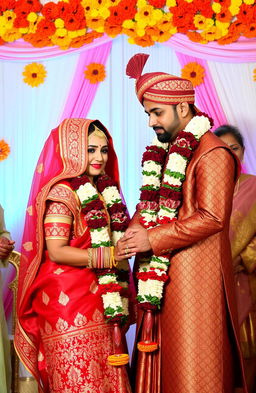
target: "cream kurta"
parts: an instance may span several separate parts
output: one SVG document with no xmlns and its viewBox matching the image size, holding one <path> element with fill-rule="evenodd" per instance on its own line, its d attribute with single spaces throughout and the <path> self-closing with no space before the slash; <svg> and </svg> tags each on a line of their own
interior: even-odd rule
<svg viewBox="0 0 256 393">
<path fill-rule="evenodd" d="M 141 366 L 149 355 L 141 355 L 136 367 L 138 372 L 136 392 L 143 393 L 234 393 L 234 369 L 232 361 L 238 357 L 232 352 L 241 353 L 237 343 L 238 331 L 233 276 L 229 237 L 229 224 L 236 173 L 236 161 L 231 153 L 216 136 L 209 132 L 201 138 L 200 144 L 188 166 L 183 187 L 183 202 L 179 211 L 178 220 L 149 230 L 149 238 L 154 254 L 159 255 L 171 252 L 170 282 L 165 286 L 164 301 L 159 318 L 161 327 L 160 331 L 154 333 L 155 337 L 161 338 L 161 357 L 156 353 L 146 366 L 146 377 L 143 373 Z M 148 380 L 147 384 L 141 389 L 142 381 Z M 138 328 L 141 324 L 141 316 L 139 316 Z M 151 377 L 148 372 L 149 368 L 153 373 Z M 157 377 L 161 368 L 161 378 Z M 138 329 L 138 340 L 141 333 Z M 240 374 L 236 370 L 236 378 Z M 232 320 L 232 327 L 228 321 Z"/>
</svg>

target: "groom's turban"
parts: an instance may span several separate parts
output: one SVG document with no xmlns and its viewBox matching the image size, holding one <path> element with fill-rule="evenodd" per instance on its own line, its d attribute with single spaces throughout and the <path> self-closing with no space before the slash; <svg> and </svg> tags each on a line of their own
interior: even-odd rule
<svg viewBox="0 0 256 393">
<path fill-rule="evenodd" d="M 145 64 L 149 56 L 145 54 L 137 54 L 129 60 L 126 69 L 126 74 L 131 78 L 136 78 L 136 94 L 141 104 L 143 104 L 143 100 L 147 100 L 158 103 L 175 105 L 185 101 L 189 104 L 194 104 L 195 98 L 195 93 L 191 81 L 172 75 L 162 72 L 146 73 L 141 75 Z"/>
</svg>

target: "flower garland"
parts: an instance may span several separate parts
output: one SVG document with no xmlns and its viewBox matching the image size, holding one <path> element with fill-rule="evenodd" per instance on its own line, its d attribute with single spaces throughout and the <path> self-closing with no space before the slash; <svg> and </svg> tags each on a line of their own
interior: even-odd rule
<svg viewBox="0 0 256 393">
<path fill-rule="evenodd" d="M 147 230 L 158 225 L 169 223 L 177 219 L 179 208 L 182 202 L 182 185 L 185 179 L 186 169 L 192 157 L 194 152 L 198 146 L 201 138 L 213 126 L 213 121 L 205 114 L 200 112 L 195 115 L 187 125 L 184 130 L 179 132 L 175 142 L 172 144 L 168 153 L 169 143 L 162 143 L 155 137 L 151 146 L 147 147 L 142 160 L 142 168 L 143 180 L 141 189 L 140 202 L 137 207 L 140 212 L 140 222 Z M 138 294 L 137 299 L 141 307 L 147 309 L 151 309 L 160 308 L 163 292 L 164 283 L 169 279 L 167 272 L 170 265 L 170 255 L 157 256 L 153 255 L 149 262 L 141 264 L 137 274 L 138 282 Z M 161 181 L 161 174 L 167 158 L 167 164 L 163 173 L 162 183 Z"/>
<path fill-rule="evenodd" d="M 102 195 L 104 203 L 100 198 L 96 189 L 89 180 L 87 176 L 85 175 L 72 179 L 70 182 L 71 187 L 76 193 L 81 203 L 82 208 L 81 211 L 89 229 L 91 240 L 91 248 L 115 246 L 118 240 L 121 238 L 129 223 L 126 207 L 123 203 L 115 182 L 106 175 L 100 176 L 97 180 L 96 185 L 99 192 Z M 107 320 L 126 322 L 128 315 L 128 280 L 129 268 L 128 261 L 125 260 L 118 263 L 118 272 L 113 269 L 101 269 L 96 270 L 100 290 L 104 307 L 104 314 Z M 106 207 L 110 218 L 110 227 L 112 235 L 110 239 Z"/>
<path fill-rule="evenodd" d="M 177 33 L 186 34 L 190 40 L 204 44 L 208 42 L 215 41 L 222 45 L 237 41 L 241 35 L 250 39 L 256 36 L 255 21 L 255 0 L 226 0 L 220 1 L 182 0 L 65 0 L 53 1 L 27 0 L 0 0 L 0 45 L 22 38 L 35 47 L 44 47 L 56 45 L 65 50 L 73 47 L 77 48 L 92 42 L 105 34 L 113 38 L 122 34 L 128 36 L 129 43 L 144 47 L 154 45 L 155 42 L 164 42 Z"/>
</svg>

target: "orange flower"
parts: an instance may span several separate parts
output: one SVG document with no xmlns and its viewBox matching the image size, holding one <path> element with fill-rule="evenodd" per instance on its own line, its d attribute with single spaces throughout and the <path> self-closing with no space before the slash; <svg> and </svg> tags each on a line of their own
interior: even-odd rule
<svg viewBox="0 0 256 393">
<path fill-rule="evenodd" d="M 5 160 L 8 156 L 10 152 L 10 148 L 8 144 L 2 139 L 1 141 L 0 139 L 0 161 L 1 161 Z"/>
<path fill-rule="evenodd" d="M 27 34 L 24 36 L 24 40 L 28 42 L 34 46 L 40 48 L 48 46 L 52 46 L 51 40 L 46 36 L 44 36 L 41 34 Z"/>
<path fill-rule="evenodd" d="M 222 22 L 229 22 L 231 21 L 233 17 L 231 13 L 228 8 L 229 7 L 222 7 L 220 13 L 217 13 L 216 16 L 216 20 L 218 20 Z"/>
<path fill-rule="evenodd" d="M 190 40 L 194 42 L 197 42 L 202 44 L 206 44 L 208 42 L 204 39 L 203 38 L 200 33 L 196 32 L 188 32 L 187 35 Z"/>
<path fill-rule="evenodd" d="M 194 87 L 199 85 L 203 82 L 205 70 L 204 69 L 201 65 L 196 62 L 190 62 L 183 67 L 182 72 L 182 78 L 187 79 L 191 81 Z"/>
<path fill-rule="evenodd" d="M 72 39 L 71 44 L 70 42 L 70 47 L 78 48 L 86 44 L 93 42 L 94 40 L 95 39 L 103 35 L 103 33 L 91 32 L 88 33 L 82 36 Z"/>
<path fill-rule="evenodd" d="M 237 41 L 237 39 L 238 39 L 240 35 L 238 34 L 233 34 L 229 32 L 228 34 L 217 40 L 217 43 L 220 45 L 226 45 L 231 43 Z"/>
<path fill-rule="evenodd" d="M 166 4 L 166 0 L 148 0 L 148 3 L 156 8 L 163 8 Z"/>
<path fill-rule="evenodd" d="M 141 47 L 146 47 L 154 45 L 154 42 L 150 36 L 146 34 L 147 35 L 145 35 L 141 37 L 135 37 L 133 38 L 136 45 L 143 46 Z"/>
<path fill-rule="evenodd" d="M 168 40 L 173 34 L 167 31 L 165 31 L 161 30 L 156 27 L 149 27 L 147 28 L 146 29 L 146 33 L 156 42 L 164 42 Z"/>
<path fill-rule="evenodd" d="M 91 84 L 94 84 L 100 82 L 104 80 L 106 76 L 105 67 L 103 64 L 97 63 L 92 63 L 88 65 L 86 70 L 84 71 L 85 77 L 85 78 L 89 80 Z"/>
<path fill-rule="evenodd" d="M 53 22 L 49 20 L 46 19 L 42 19 L 38 24 L 37 29 L 37 33 L 38 33 L 43 37 L 48 37 L 54 34 L 56 30 L 56 28 Z"/>
<path fill-rule="evenodd" d="M 248 38 L 252 38 L 256 37 L 256 23 L 252 23 L 250 24 L 246 26 L 245 25 L 244 36 Z"/>
<path fill-rule="evenodd" d="M 120 34 L 122 30 L 122 26 L 120 25 L 112 24 L 108 21 L 106 21 L 104 26 L 104 30 L 107 35 L 113 38 Z"/>
<path fill-rule="evenodd" d="M 254 75 L 253 74 L 253 79 L 256 83 L 256 67 L 253 71 Z"/>
</svg>

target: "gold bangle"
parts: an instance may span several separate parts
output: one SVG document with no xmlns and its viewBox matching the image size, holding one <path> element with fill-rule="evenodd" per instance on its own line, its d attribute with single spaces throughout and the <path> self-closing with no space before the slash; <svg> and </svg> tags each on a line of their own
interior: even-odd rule
<svg viewBox="0 0 256 393">
<path fill-rule="evenodd" d="M 109 269 L 110 267 L 109 249 L 109 247 L 104 247 L 104 248 L 103 252 L 104 250 L 103 259 L 104 267 L 105 269 Z"/>
<path fill-rule="evenodd" d="M 93 250 L 92 248 L 88 248 L 88 263 L 87 267 L 90 268 L 92 268 L 92 254 Z"/>
</svg>

